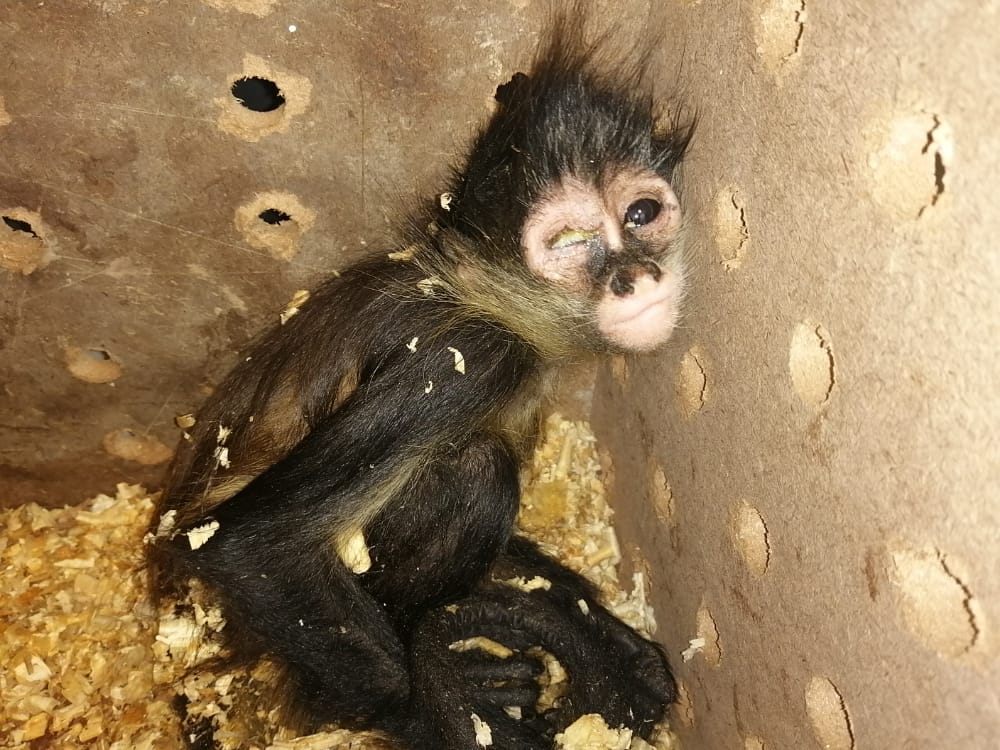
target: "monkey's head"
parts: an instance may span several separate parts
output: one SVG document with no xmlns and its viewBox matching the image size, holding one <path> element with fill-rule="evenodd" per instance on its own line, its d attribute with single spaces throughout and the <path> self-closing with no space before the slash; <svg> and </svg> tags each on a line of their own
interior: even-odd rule
<svg viewBox="0 0 1000 750">
<path fill-rule="evenodd" d="M 604 60 L 607 40 L 587 46 L 580 31 L 563 22 L 544 46 L 529 75 L 519 74 L 497 90 L 498 109 L 473 145 L 468 161 L 453 187 L 451 204 L 440 216 L 441 223 L 469 239 L 477 255 L 474 266 L 487 267 L 491 279 L 506 279 L 492 301 L 493 313 L 545 353 L 559 354 L 577 351 L 648 351 L 665 342 L 676 324 L 684 283 L 681 243 L 681 212 L 675 185 L 677 170 L 691 135 L 691 127 L 662 128 L 642 63 L 607 64 Z M 480 284 L 477 294 L 490 295 Z"/>
</svg>

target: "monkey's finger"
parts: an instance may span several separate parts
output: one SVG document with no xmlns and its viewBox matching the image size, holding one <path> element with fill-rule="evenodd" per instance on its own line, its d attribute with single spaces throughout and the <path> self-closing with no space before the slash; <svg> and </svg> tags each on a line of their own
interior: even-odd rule
<svg viewBox="0 0 1000 750">
<path fill-rule="evenodd" d="M 478 684 L 486 684 L 491 682 L 520 681 L 524 682 L 533 681 L 544 672 L 544 668 L 540 660 L 530 657 L 521 657 L 513 656 L 506 659 L 483 659 L 467 665 L 463 670 L 467 676 Z"/>
<path fill-rule="evenodd" d="M 539 688 L 536 682 L 524 685 L 503 685 L 484 689 L 478 699 L 485 705 L 496 707 L 506 707 L 510 706 L 523 707 L 530 707 L 535 705 L 539 697 Z"/>
</svg>

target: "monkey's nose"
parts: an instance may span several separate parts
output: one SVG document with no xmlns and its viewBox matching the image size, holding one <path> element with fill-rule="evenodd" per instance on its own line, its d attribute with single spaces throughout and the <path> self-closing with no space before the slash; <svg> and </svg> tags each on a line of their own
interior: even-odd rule
<svg viewBox="0 0 1000 750">
<path fill-rule="evenodd" d="M 634 291 L 634 276 L 631 269 L 620 269 L 615 271 L 611 279 L 609 287 L 613 294 L 619 297 L 623 297 L 630 296 Z"/>
<path fill-rule="evenodd" d="M 632 295 L 635 291 L 635 284 L 640 278 L 647 277 L 651 278 L 654 283 L 659 282 L 663 272 L 653 260 L 643 259 L 618 268 L 614 272 L 609 283 L 609 287 L 614 296 L 625 297 Z"/>
<path fill-rule="evenodd" d="M 640 264 L 644 273 L 652 278 L 654 282 L 659 282 L 661 278 L 662 272 L 658 264 L 651 260 L 642 260 Z"/>
</svg>

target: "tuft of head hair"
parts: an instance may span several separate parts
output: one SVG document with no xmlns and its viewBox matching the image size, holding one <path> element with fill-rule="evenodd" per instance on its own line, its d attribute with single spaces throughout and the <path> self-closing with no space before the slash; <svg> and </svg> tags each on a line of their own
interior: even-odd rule
<svg viewBox="0 0 1000 750">
<path fill-rule="evenodd" d="M 554 17 L 540 43 L 528 73 L 518 73 L 496 90 L 498 109 L 474 141 L 465 166 L 451 187 L 452 202 L 440 221 L 494 249 L 500 261 L 519 250 L 519 233 L 531 206 L 543 197 L 547 188 L 567 176 L 598 184 L 605 172 L 626 167 L 650 169 L 671 183 L 692 135 L 693 123 L 662 127 L 665 114 L 654 100 L 650 61 L 660 40 L 646 33 L 643 38 L 626 40 L 617 28 L 594 33 L 587 22 L 585 3 L 576 3 Z"/>
</svg>

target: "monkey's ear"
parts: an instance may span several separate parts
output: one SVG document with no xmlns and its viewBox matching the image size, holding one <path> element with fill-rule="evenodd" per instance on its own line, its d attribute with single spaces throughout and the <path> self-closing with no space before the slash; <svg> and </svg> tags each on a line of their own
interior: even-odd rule
<svg viewBox="0 0 1000 750">
<path fill-rule="evenodd" d="M 514 74 L 510 81 L 497 87 L 495 94 L 495 99 L 502 107 L 506 108 L 510 107 L 513 102 L 520 97 L 527 87 L 530 82 L 530 78 L 524 73 L 519 72 Z"/>
</svg>

